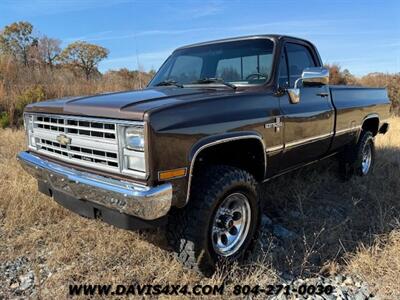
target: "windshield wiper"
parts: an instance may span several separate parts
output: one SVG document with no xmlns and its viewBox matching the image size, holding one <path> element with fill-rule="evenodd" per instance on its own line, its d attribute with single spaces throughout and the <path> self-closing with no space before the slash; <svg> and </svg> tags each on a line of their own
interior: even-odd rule
<svg viewBox="0 0 400 300">
<path fill-rule="evenodd" d="M 173 80 L 165 80 L 160 82 L 154 85 L 157 86 L 175 86 L 181 88 L 183 88 L 183 85 L 178 83 L 177 81 Z"/>
<path fill-rule="evenodd" d="M 219 83 L 229 87 L 236 90 L 237 86 L 231 83 L 225 81 L 221 78 L 203 78 L 192 82 L 190 83 L 194 84 L 204 84 L 215 83 Z"/>
</svg>

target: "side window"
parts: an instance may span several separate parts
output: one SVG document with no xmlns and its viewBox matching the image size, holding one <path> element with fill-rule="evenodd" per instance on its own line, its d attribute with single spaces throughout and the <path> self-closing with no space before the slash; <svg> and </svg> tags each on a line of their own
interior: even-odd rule
<svg viewBox="0 0 400 300">
<path fill-rule="evenodd" d="M 280 60 L 279 71 L 279 77 L 278 79 L 279 87 L 284 88 L 290 87 L 289 86 L 289 81 L 287 69 L 286 56 L 284 52 L 281 56 Z"/>
<path fill-rule="evenodd" d="M 290 87 L 294 87 L 294 82 L 300 77 L 304 68 L 308 67 L 312 67 L 316 66 L 312 56 L 310 52 L 307 47 L 298 44 L 288 43 L 286 44 L 287 58 L 288 56 L 289 71 Z"/>
</svg>

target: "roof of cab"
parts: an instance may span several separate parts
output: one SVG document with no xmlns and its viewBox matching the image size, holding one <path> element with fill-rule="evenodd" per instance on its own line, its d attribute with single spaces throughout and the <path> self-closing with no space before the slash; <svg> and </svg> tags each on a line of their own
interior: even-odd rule
<svg viewBox="0 0 400 300">
<path fill-rule="evenodd" d="M 267 38 L 275 40 L 283 39 L 284 38 L 288 38 L 300 40 L 310 43 L 309 41 L 301 38 L 286 35 L 274 34 L 259 34 L 257 35 L 252 35 L 236 37 L 227 38 L 209 41 L 191 44 L 180 47 L 175 50 L 177 50 L 194 47 L 208 45 L 220 43 L 236 41 L 254 39 Z"/>
</svg>

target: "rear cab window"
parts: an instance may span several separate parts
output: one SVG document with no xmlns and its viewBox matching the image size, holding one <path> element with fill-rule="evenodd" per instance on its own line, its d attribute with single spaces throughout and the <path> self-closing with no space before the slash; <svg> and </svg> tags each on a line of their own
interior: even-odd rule
<svg viewBox="0 0 400 300">
<path fill-rule="evenodd" d="M 270 70 L 272 63 L 272 54 L 262 54 L 260 55 L 244 56 L 227 59 L 223 59 L 218 61 L 216 72 L 217 77 L 223 78 L 227 81 L 232 81 L 236 82 L 245 81 L 254 81 L 253 83 L 260 81 L 260 83 L 264 82 L 270 72 Z"/>
</svg>

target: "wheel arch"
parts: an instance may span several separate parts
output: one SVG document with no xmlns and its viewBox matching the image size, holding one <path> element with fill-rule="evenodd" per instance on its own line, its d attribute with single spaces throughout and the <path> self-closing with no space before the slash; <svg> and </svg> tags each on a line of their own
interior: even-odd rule
<svg viewBox="0 0 400 300">
<path fill-rule="evenodd" d="M 372 132 L 373 136 L 377 135 L 379 130 L 380 119 L 378 114 L 374 113 L 372 114 L 370 114 L 365 117 L 362 122 L 361 129 L 365 131 L 369 131 Z"/>
<path fill-rule="evenodd" d="M 193 146 L 189 154 L 189 159 L 190 163 L 188 173 L 189 174 L 188 178 L 186 203 L 188 203 L 190 196 L 192 186 L 193 176 L 196 169 L 196 163 L 199 163 L 199 158 L 207 152 L 210 153 L 210 150 L 216 150 L 217 155 L 221 153 L 221 149 L 227 149 L 227 147 L 231 147 L 235 144 L 245 145 L 248 142 L 258 147 L 251 150 L 258 149 L 256 155 L 257 157 L 261 157 L 262 161 L 261 167 L 257 168 L 257 174 L 253 174 L 256 179 L 261 180 L 265 178 L 267 167 L 267 158 L 265 149 L 266 149 L 263 139 L 257 132 L 242 132 L 240 133 L 231 133 L 207 137 L 200 140 Z M 239 150 L 243 152 L 243 149 Z M 222 148 L 218 146 L 223 146 Z"/>
</svg>

